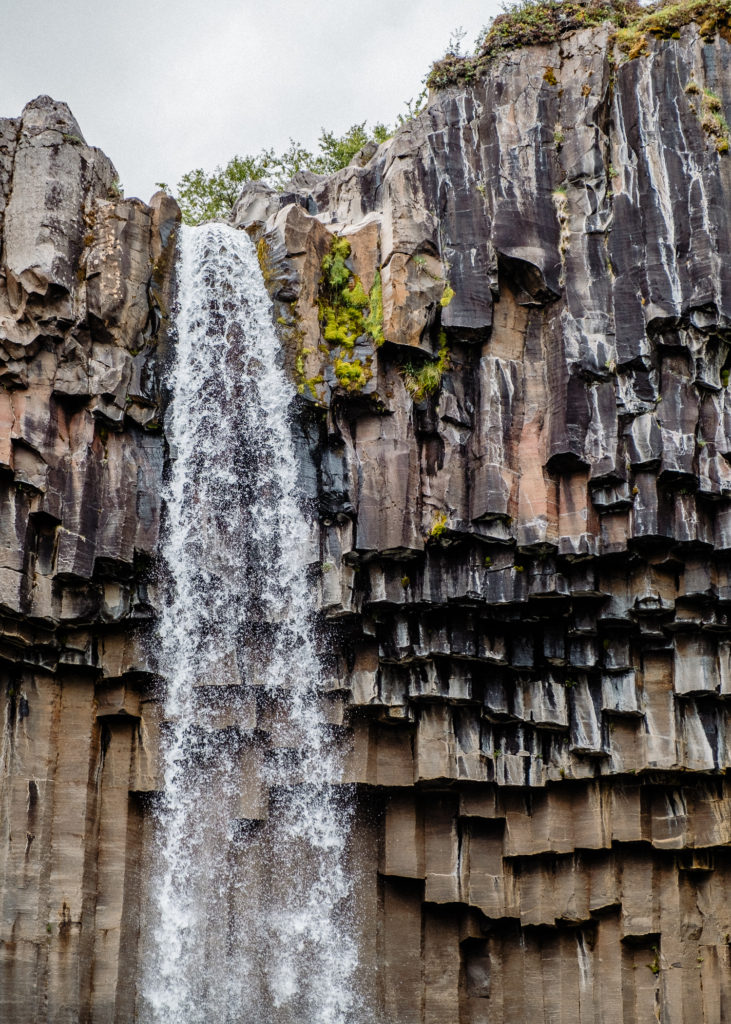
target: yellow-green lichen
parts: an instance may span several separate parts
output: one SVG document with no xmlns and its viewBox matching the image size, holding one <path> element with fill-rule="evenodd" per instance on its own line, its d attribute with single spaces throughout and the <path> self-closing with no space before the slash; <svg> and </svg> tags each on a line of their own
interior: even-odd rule
<svg viewBox="0 0 731 1024">
<path fill-rule="evenodd" d="M 441 307 L 446 308 L 452 301 L 455 295 L 455 293 L 449 282 L 446 280 L 440 302 Z"/>
</svg>

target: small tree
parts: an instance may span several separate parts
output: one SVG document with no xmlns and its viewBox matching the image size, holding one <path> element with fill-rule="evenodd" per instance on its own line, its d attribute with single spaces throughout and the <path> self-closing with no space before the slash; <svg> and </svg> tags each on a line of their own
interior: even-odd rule
<svg viewBox="0 0 731 1024">
<path fill-rule="evenodd" d="M 224 167 L 218 166 L 211 175 L 198 168 L 187 173 L 179 180 L 175 196 L 181 208 L 183 221 L 188 224 L 199 224 L 206 221 L 227 216 L 234 204 L 245 182 L 265 178 L 271 174 L 276 165 L 276 159 L 273 150 L 263 150 L 259 155 L 234 156 Z"/>
</svg>

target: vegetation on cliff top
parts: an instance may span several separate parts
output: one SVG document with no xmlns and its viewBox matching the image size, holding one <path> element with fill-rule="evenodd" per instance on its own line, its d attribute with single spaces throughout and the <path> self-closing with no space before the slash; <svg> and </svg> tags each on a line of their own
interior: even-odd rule
<svg viewBox="0 0 731 1024">
<path fill-rule="evenodd" d="M 428 88 L 439 89 L 454 84 L 467 84 L 479 77 L 500 53 L 531 45 L 552 43 L 573 30 L 608 22 L 616 26 L 616 42 L 630 57 L 642 54 L 646 35 L 673 37 L 683 26 L 696 21 L 705 37 L 720 31 L 731 35 L 731 0 L 663 0 L 650 7 L 642 6 L 634 0 L 519 0 L 505 6 L 504 11 L 489 24 L 477 42 L 475 53 L 469 57 L 448 49 L 444 57 L 434 64 L 427 79 Z"/>
<path fill-rule="evenodd" d="M 458 30 L 452 34 L 445 55 L 433 65 L 425 83 L 430 90 L 471 83 L 484 73 L 500 53 L 532 45 L 552 43 L 573 30 L 608 22 L 615 26 L 614 40 L 629 59 L 647 54 L 647 37 L 674 38 L 683 26 L 696 21 L 703 37 L 709 38 L 719 31 L 731 40 L 731 0 L 662 0 L 651 6 L 641 6 L 638 0 L 514 0 L 482 31 L 473 55 L 463 55 L 460 48 L 464 33 Z M 427 89 L 414 100 L 409 100 L 393 127 L 377 122 L 371 130 L 365 121 L 353 125 L 340 136 L 323 128 L 314 154 L 294 139 L 282 154 L 268 148 L 255 155 L 234 156 L 224 167 L 219 166 L 210 174 L 199 167 L 183 175 L 174 191 L 163 181 L 158 186 L 176 197 L 185 223 L 194 224 L 228 216 L 245 182 L 262 179 L 281 191 L 296 173 L 303 170 L 328 175 L 348 165 L 367 144 L 380 144 L 425 108 Z M 557 84 L 551 67 L 544 77 L 552 84 Z M 724 131 L 721 144 L 727 139 Z"/>
</svg>

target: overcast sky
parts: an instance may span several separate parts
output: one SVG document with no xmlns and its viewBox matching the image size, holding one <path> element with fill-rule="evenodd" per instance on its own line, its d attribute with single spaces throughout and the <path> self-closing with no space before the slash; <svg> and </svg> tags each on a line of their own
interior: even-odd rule
<svg viewBox="0 0 731 1024">
<path fill-rule="evenodd" d="M 454 28 L 466 29 L 465 46 L 470 51 L 481 28 L 500 8 L 499 0 L 369 0 L 364 4 L 346 0 L 268 0 L 41 0 L 0 0 L 0 116 L 18 116 L 26 102 L 44 92 L 69 104 L 88 142 L 102 148 L 115 164 L 126 193 L 148 200 L 159 180 L 174 185 L 184 172 L 199 166 L 209 171 L 235 154 L 254 153 L 264 147 L 285 148 L 291 136 L 314 149 L 322 125 L 340 134 L 357 121 L 392 123 L 408 98 L 417 96 L 430 63 L 441 55 Z"/>
</svg>

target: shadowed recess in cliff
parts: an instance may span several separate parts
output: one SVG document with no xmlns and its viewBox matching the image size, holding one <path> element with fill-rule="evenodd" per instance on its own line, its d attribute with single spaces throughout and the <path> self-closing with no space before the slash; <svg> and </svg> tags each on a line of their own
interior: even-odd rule
<svg viewBox="0 0 731 1024">
<path fill-rule="evenodd" d="M 157 631 L 159 670 L 166 687 L 163 797 L 157 817 L 157 844 L 144 942 L 147 947 L 142 1019 L 171 1024 L 217 1021 L 315 1022 L 345 1024 L 357 1010 L 350 982 L 357 962 L 346 860 L 350 813 L 347 795 L 336 784 L 342 767 L 320 703 L 321 669 L 314 646 L 311 596 L 305 571 L 310 529 L 298 503 L 297 466 L 287 412 L 294 391 L 278 364 L 279 345 L 272 327 L 270 305 L 249 236 L 217 223 L 181 232 L 178 272 L 177 345 L 168 378 L 171 399 L 165 423 L 172 456 L 165 492 L 166 526 L 162 549 L 167 596 Z M 261 718 L 270 721 L 268 750 L 262 744 Z"/>
</svg>

